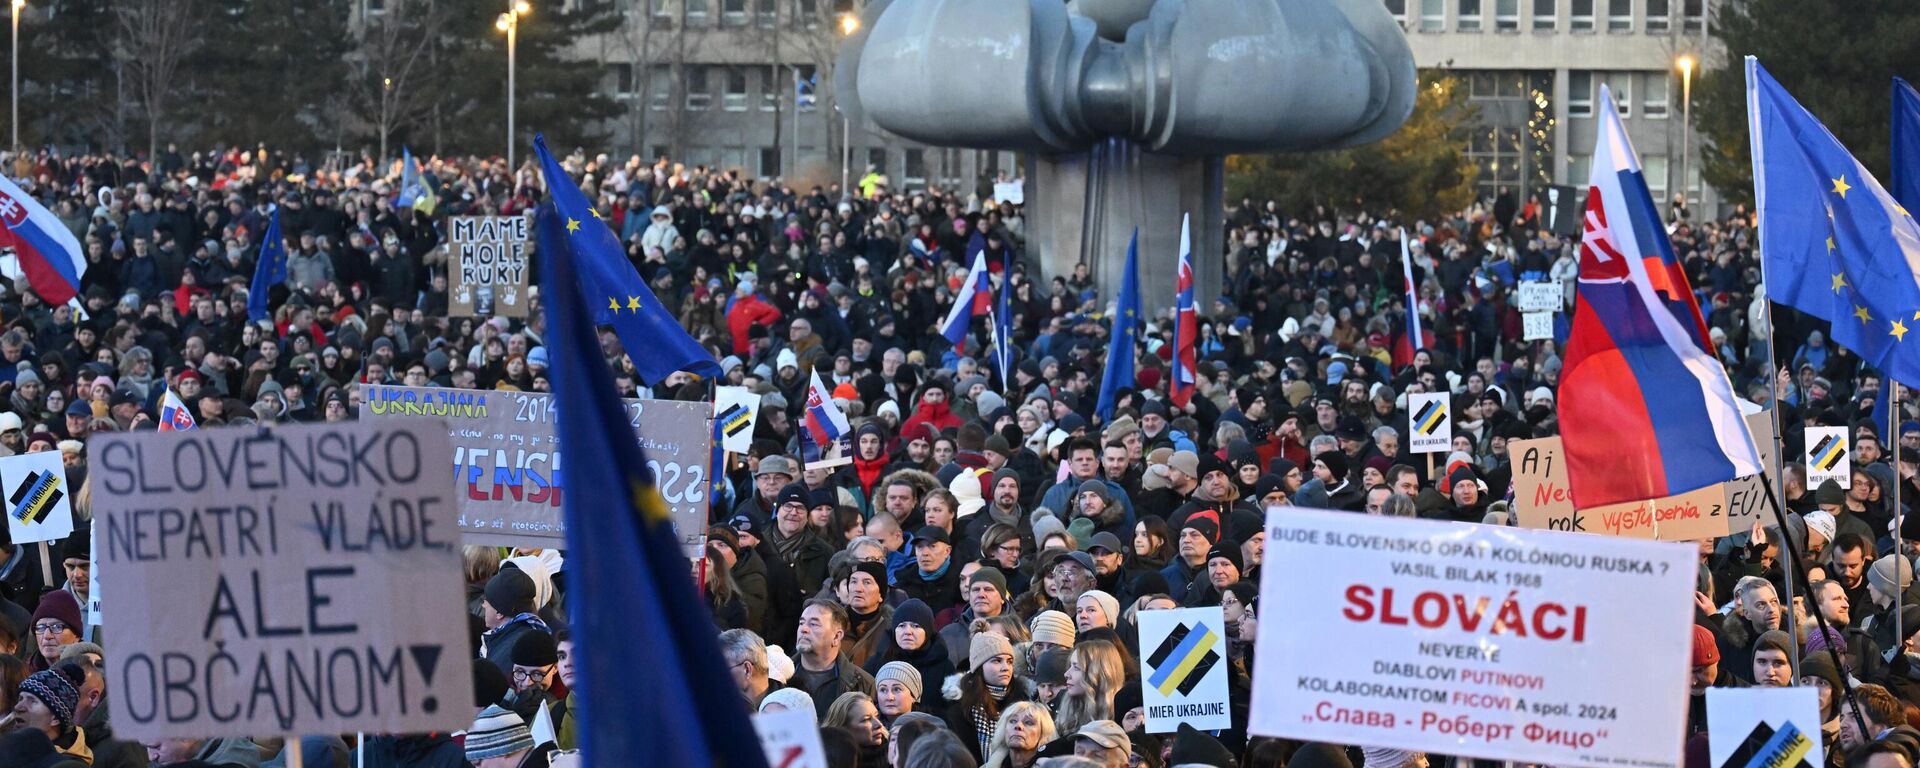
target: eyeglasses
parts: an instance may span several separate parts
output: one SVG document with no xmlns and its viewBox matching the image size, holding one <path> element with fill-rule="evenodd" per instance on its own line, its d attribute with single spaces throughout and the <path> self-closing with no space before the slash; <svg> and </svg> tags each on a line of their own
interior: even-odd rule
<svg viewBox="0 0 1920 768">
<path fill-rule="evenodd" d="M 1005 543 L 994 549 L 997 552 L 1014 555 L 1020 554 L 1022 550 L 1022 545 L 1017 542 Z"/>
<path fill-rule="evenodd" d="M 522 682 L 535 680 L 543 678 L 551 671 L 551 667 L 543 667 L 541 668 L 532 670 L 516 669 L 512 672 L 512 677 L 515 682 Z"/>
<path fill-rule="evenodd" d="M 39 623 L 33 626 L 33 633 L 37 635 L 56 635 L 68 631 L 69 627 L 62 622 Z"/>
</svg>

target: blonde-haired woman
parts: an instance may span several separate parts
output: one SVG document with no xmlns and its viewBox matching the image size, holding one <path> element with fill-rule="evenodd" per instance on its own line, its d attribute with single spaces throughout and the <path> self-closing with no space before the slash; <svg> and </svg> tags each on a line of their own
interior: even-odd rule
<svg viewBox="0 0 1920 768">
<path fill-rule="evenodd" d="M 1040 748 L 1053 740 L 1058 733 L 1051 715 L 1044 705 L 1029 700 L 1010 705 L 1000 716 L 983 768 L 1030 768 L 1037 760 Z"/>
<path fill-rule="evenodd" d="M 1117 720 L 1113 711 L 1113 701 L 1116 693 L 1126 682 L 1126 667 L 1123 654 L 1109 640 L 1096 639 L 1076 643 L 1065 675 L 1066 687 L 1062 695 L 1056 725 L 1061 733 L 1075 733 L 1083 726 L 1098 720 Z"/>
</svg>

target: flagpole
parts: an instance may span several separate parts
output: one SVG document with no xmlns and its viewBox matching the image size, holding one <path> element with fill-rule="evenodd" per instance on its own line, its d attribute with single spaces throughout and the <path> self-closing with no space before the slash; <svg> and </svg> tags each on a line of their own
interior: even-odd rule
<svg viewBox="0 0 1920 768">
<path fill-rule="evenodd" d="M 1774 307 L 1770 299 L 1762 299 L 1767 301 L 1765 316 L 1767 327 L 1768 384 L 1772 393 L 1769 411 L 1777 440 L 1783 440 L 1785 433 L 1782 429 L 1777 356 L 1777 327 L 1773 321 Z M 1762 467 L 1762 478 L 1769 500 L 1774 503 L 1782 538 L 1781 548 L 1788 551 L 1793 563 L 1798 563 L 1798 554 L 1781 510 L 1786 508 L 1783 483 L 1778 497 L 1767 473 L 1769 469 L 1777 476 L 1781 474 L 1782 452 L 1775 446 L 1773 467 Z M 1793 610 L 1794 582 L 1794 567 L 1783 567 L 1783 586 L 1786 592 L 1781 601 L 1786 622 L 1785 628 L 1790 634 L 1795 627 Z M 1789 648 L 1793 667 L 1796 671 L 1800 669 L 1800 649 L 1796 642 Z M 1818 617 L 1822 613 L 1817 608 L 1812 612 Z M 1762 281 L 1764 286 L 1766 276 L 1763 270 Z"/>
<path fill-rule="evenodd" d="M 1893 492 L 1894 528 L 1892 537 L 1895 557 L 1905 557 L 1900 551 L 1902 514 L 1901 499 L 1901 487 L 1904 483 L 1899 473 L 1900 461 L 1897 426 L 1901 416 L 1900 383 L 1890 377 L 1887 380 L 1893 393 L 1882 393 L 1882 397 L 1891 397 L 1888 420 L 1888 434 L 1894 436 L 1893 446 L 1895 477 Z M 1894 610 L 1895 638 L 1905 638 L 1902 625 L 1901 610 Z M 1906 593 L 1902 590 L 1895 596 L 1895 603 L 1900 605 Z M 1896 567 L 1895 582 L 1898 587 L 1899 573 Z"/>
<path fill-rule="evenodd" d="M 1784 497 L 1776 497 L 1771 481 L 1763 470 L 1761 477 L 1767 498 L 1772 504 L 1775 519 L 1779 523 L 1785 543 L 1782 548 L 1788 553 L 1789 558 L 1782 570 L 1788 574 L 1799 573 L 1804 577 L 1805 571 L 1801 556 L 1788 534 L 1783 504 L 1778 502 Z M 1869 732 L 1855 697 L 1855 689 L 1849 680 L 1850 676 L 1841 662 L 1842 670 L 1841 678 L 1844 697 L 1855 716 L 1861 733 Z M 1813 614 L 1818 628 L 1824 636 L 1830 629 L 1828 621 L 1816 604 Z M 1796 677 L 1800 673 L 1799 642 L 1789 642 Z M 1792 600 L 1790 593 L 1787 599 L 1781 601 L 1787 617 L 1791 623 Z M 1790 637 L 1798 637 L 1790 622 L 1785 628 Z M 1837 663 L 1842 661 L 1837 651 L 1830 651 Z M 1898 582 L 1898 569 L 1896 569 L 1896 582 Z M 1900 611 L 1895 610 L 1896 620 Z"/>
</svg>

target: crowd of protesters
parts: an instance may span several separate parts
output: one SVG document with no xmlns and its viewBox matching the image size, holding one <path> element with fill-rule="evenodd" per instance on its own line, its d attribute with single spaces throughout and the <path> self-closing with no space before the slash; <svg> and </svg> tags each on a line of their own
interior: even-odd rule
<svg viewBox="0 0 1920 768">
<path fill-rule="evenodd" d="M 1557 342 L 1525 342 L 1514 290 L 1521 281 L 1558 282 L 1571 306 L 1579 237 L 1544 230 L 1542 207 L 1502 189 L 1463 212 L 1424 220 L 1381 211 L 1291 210 L 1243 199 L 1226 211 L 1226 241 L 1197 262 L 1224 286 L 1199 304 L 1197 393 L 1182 407 L 1168 395 L 1171 323 L 1163 308 L 1143 325 L 1133 380 L 1106 419 L 1095 414 L 1113 318 L 1088 269 L 1044 276 L 1026 245 L 1024 209 L 970 191 L 898 190 L 872 171 L 853 188 L 791 188 L 714 170 L 577 153 L 565 159 L 649 286 L 736 383 L 763 393 L 751 452 L 732 457 L 711 512 L 703 585 L 728 673 L 753 710 L 807 710 L 818 720 L 831 766 L 1273 766 L 1397 768 L 1458 760 L 1381 745 L 1304 744 L 1246 734 L 1267 508 L 1284 505 L 1512 526 L 1510 441 L 1556 434 Z M 153 429 L 163 389 L 181 396 L 202 427 L 354 419 L 365 384 L 546 391 L 542 314 L 521 321 L 450 316 L 443 236 L 447 216 L 524 213 L 540 201 L 538 170 L 479 159 L 432 159 L 422 169 L 432 203 L 397 206 L 399 171 L 385 167 L 321 168 L 296 157 L 237 148 L 139 161 L 96 156 L 12 157 L 12 174 L 83 242 L 88 263 L 78 307 L 46 305 L 20 280 L 0 280 L 0 454 L 62 450 L 80 518 L 88 516 L 85 438 L 96 431 Z M 1920 747 L 1920 660 L 1911 558 L 1920 523 L 1895 523 L 1895 488 L 1915 499 L 1920 427 L 1906 413 L 1875 423 L 1878 376 L 1800 317 L 1773 317 L 1774 365 L 1747 212 L 1701 217 L 1676 200 L 1667 225 L 1737 393 L 1780 414 L 1785 456 L 1798 456 L 1805 425 L 1854 427 L 1852 486 L 1808 488 L 1802 466 L 1785 467 L 1788 525 L 1702 543 L 1687 766 L 1705 766 L 1706 687 L 1802 684 L 1819 688 L 1830 765 L 1914 766 Z M 304 738 L 298 746 L 235 738 L 134 744 L 114 738 L 105 703 L 111 627 L 85 641 L 89 552 L 85 530 L 51 548 L 46 580 L 38 547 L 0 544 L 0 704 L 13 713 L 0 764 L 30 766 L 281 766 L 296 747 L 312 765 L 519 767 L 577 745 L 562 553 L 468 547 L 465 564 L 476 640 L 474 722 L 466 733 Z M 1149 735 L 1142 724 L 1138 613 L 1181 606 L 1220 606 L 1225 614 L 1233 728 Z M 984 329 L 957 349 L 939 334 L 974 232 L 984 235 L 997 281 L 1011 280 L 1014 357 L 1005 376 L 992 365 Z M 849 464 L 805 469 L 796 430 L 816 371 L 855 427 Z M 288 281 L 270 289 L 271 321 L 247 323 L 248 292 L 263 231 L 276 204 L 288 244 Z M 1408 396 L 1451 393 L 1454 445 L 1433 462 L 1408 454 Z M 700 401 L 711 390 L 688 375 L 642 382 L 613 333 L 601 340 L 623 395 Z M 1400 233 L 1412 260 L 1423 337 L 1409 338 Z M 1784 546 L 1798 548 L 1814 572 L 1786 590 Z M 535 742 L 532 725 L 545 706 L 557 738 Z"/>
</svg>

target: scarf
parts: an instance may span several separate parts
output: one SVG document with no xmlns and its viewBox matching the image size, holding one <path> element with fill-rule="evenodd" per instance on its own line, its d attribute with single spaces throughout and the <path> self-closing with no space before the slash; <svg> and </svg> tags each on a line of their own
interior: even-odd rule
<svg viewBox="0 0 1920 768">
<path fill-rule="evenodd" d="M 993 738 L 997 724 L 997 718 L 988 716 L 985 708 L 977 705 L 971 709 L 971 715 L 974 723 L 981 753 L 984 754 L 990 751 L 990 743 Z M 997 686 L 989 683 L 985 685 L 991 698 L 996 702 L 1001 701 L 1007 694 L 1008 686 Z"/>
<path fill-rule="evenodd" d="M 950 556 L 939 568 L 932 572 L 916 569 L 919 576 L 926 581 L 934 581 L 942 578 L 952 565 L 952 559 Z"/>
<path fill-rule="evenodd" d="M 871 498 L 875 486 L 884 473 L 889 461 L 886 454 L 883 450 L 880 456 L 870 461 L 856 456 L 854 460 L 854 467 L 863 492 Z"/>
<path fill-rule="evenodd" d="M 990 504 L 985 508 L 992 522 L 1006 525 L 1020 530 L 1019 522 L 1022 516 L 1018 508 L 1011 512 L 1003 513 L 996 504 Z"/>
<path fill-rule="evenodd" d="M 518 624 L 528 624 L 543 632 L 552 634 L 552 630 L 536 615 L 532 613 L 522 613 L 513 617 L 495 629 L 486 631 L 482 636 L 482 655 L 485 655 L 488 640 L 506 634 Z"/>
<path fill-rule="evenodd" d="M 813 533 L 811 528 L 805 528 L 791 536 L 783 535 L 776 524 L 769 527 L 767 538 L 774 546 L 776 551 L 784 562 L 792 564 L 795 556 L 801 547 Z"/>
</svg>

